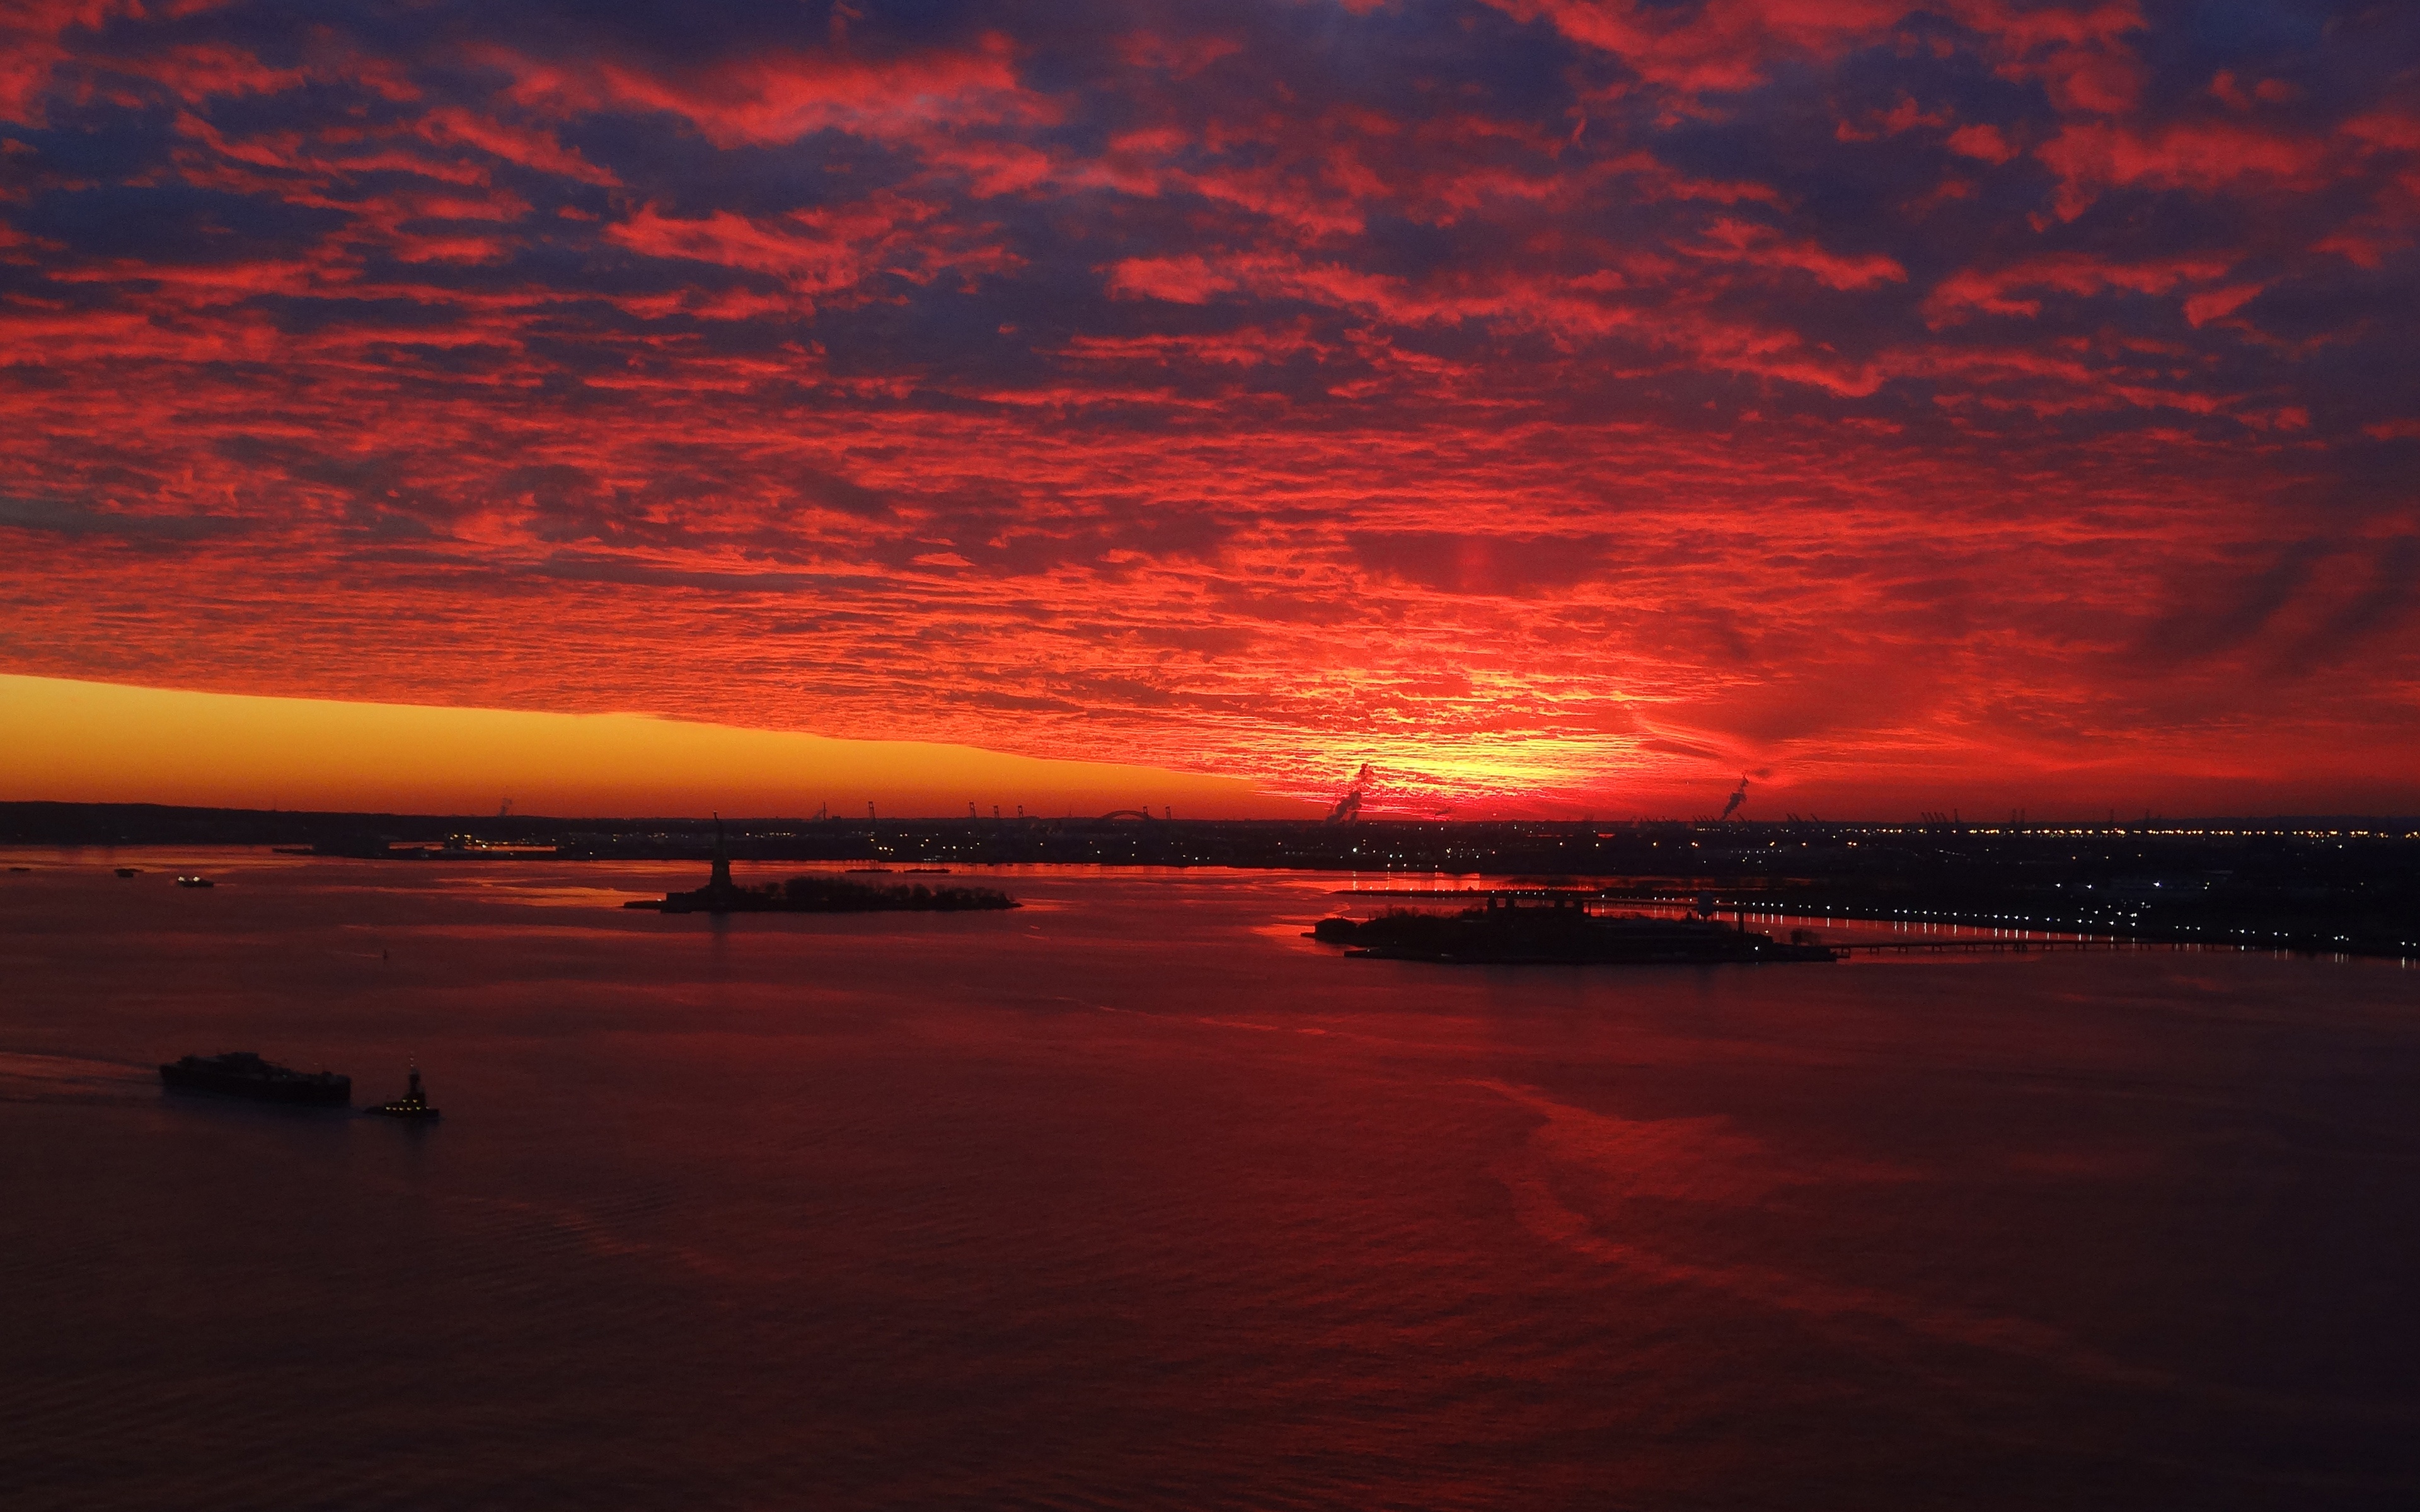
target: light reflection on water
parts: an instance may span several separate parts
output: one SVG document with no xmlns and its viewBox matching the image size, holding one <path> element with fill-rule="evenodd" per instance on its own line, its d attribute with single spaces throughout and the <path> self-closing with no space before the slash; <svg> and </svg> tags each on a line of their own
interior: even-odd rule
<svg viewBox="0 0 2420 1512">
<path fill-rule="evenodd" d="M 0 879 L 0 1479 L 13 1506 L 498 1505 L 2405 1506 L 2420 1485 L 2420 1330 L 2404 1297 L 2420 1227 L 2415 981 L 2389 965 L 2166 953 L 1717 968 L 1446 968 L 1347 959 L 1301 936 L 1339 882 L 1326 874 L 954 869 L 1032 904 L 1009 915 L 666 918 L 618 903 L 699 880 L 685 865 L 326 861 L 226 854 L 43 853 Z M 434 1130 L 163 1096 L 147 1068 L 181 1053 L 231 1048 L 349 1072 L 360 1103 L 394 1096 L 415 1057 L 447 1119 Z M 227 879 L 206 893 L 168 886 L 180 868 Z"/>
</svg>

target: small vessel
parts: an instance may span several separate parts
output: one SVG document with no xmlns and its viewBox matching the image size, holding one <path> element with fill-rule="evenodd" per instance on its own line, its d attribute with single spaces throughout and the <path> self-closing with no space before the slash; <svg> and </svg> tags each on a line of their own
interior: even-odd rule
<svg viewBox="0 0 2420 1512">
<path fill-rule="evenodd" d="M 271 1063 L 253 1052 L 233 1052 L 209 1057 L 190 1055 L 158 1067 L 163 1085 L 172 1090 L 210 1092 L 262 1101 L 297 1104 L 339 1106 L 350 1103 L 350 1078 L 323 1071 L 310 1074 Z"/>
<path fill-rule="evenodd" d="M 125 878 L 130 878 L 140 874 L 141 869 L 133 867 L 119 867 L 115 869 L 116 877 Z"/>
<path fill-rule="evenodd" d="M 209 888 L 216 886 L 212 880 L 199 875 L 179 875 L 175 880 L 175 885 L 180 887 L 194 888 Z"/>
<path fill-rule="evenodd" d="M 366 1114 L 420 1121 L 435 1121 L 441 1118 L 440 1110 L 428 1104 L 424 1092 L 421 1076 L 414 1063 L 408 1072 L 408 1090 L 400 1098 L 365 1109 Z"/>
</svg>

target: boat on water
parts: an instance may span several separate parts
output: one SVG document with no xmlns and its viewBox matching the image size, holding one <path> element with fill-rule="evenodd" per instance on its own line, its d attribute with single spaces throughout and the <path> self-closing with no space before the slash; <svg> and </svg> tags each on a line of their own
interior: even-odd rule
<svg viewBox="0 0 2420 1512">
<path fill-rule="evenodd" d="M 179 875 L 175 880 L 175 885 L 180 887 L 193 888 L 209 888 L 216 886 L 212 880 L 199 875 Z"/>
<path fill-rule="evenodd" d="M 115 869 L 116 877 L 129 878 L 141 874 L 141 869 L 133 867 L 119 867 Z"/>
<path fill-rule="evenodd" d="M 366 1114 L 413 1121 L 433 1122 L 441 1118 L 440 1110 L 428 1104 L 424 1091 L 421 1075 L 415 1064 L 409 1069 L 407 1092 L 400 1098 L 364 1109 Z"/>
<path fill-rule="evenodd" d="M 1514 896 L 1492 896 L 1480 906 L 1452 914 L 1392 912 L 1363 921 L 1342 917 L 1321 919 L 1311 933 L 1315 940 L 1349 946 L 1348 956 L 1451 964 L 1674 964 L 1838 961 L 1841 952 L 1809 939 L 1781 940 L 1712 918 L 1592 915 L 1578 896 L 1561 897 L 1528 905 Z"/>
<path fill-rule="evenodd" d="M 349 1105 L 351 1083 L 349 1077 L 326 1072 L 302 1072 L 268 1061 L 254 1052 L 232 1052 L 207 1057 L 191 1054 L 158 1068 L 164 1087 L 172 1090 L 207 1092 L 282 1103 L 319 1106 Z"/>
</svg>

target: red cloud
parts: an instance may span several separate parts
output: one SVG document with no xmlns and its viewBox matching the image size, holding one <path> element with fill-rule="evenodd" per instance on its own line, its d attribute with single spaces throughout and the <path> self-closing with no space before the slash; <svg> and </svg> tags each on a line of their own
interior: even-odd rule
<svg viewBox="0 0 2420 1512">
<path fill-rule="evenodd" d="M 1969 125 L 1955 130 L 1948 136 L 1947 144 L 1952 151 L 1993 164 L 2003 163 L 2017 156 L 2019 149 L 2009 144 L 1997 127 L 1989 125 Z"/>
<path fill-rule="evenodd" d="M 1846 255 L 1832 253 L 1811 242 L 1788 240 L 1771 229 L 1724 218 L 1708 227 L 1708 245 L 1686 249 L 1690 255 L 1763 266 L 1787 268 L 1807 272 L 1830 287 L 1844 290 L 1866 288 L 1885 282 L 1905 282 L 1907 272 L 1896 260 L 1884 255 Z"/>
<path fill-rule="evenodd" d="M 1936 326 L 1978 314 L 2030 316 L 2040 313 L 2040 300 L 2020 294 L 2047 290 L 2084 298 L 2110 291 L 2163 295 L 2188 284 L 2212 281 L 2227 274 L 2229 263 L 2208 259 L 2173 259 L 2130 264 L 2078 255 L 2039 258 L 1994 270 L 1965 270 L 1942 280 L 1926 301 L 1926 311 Z"/>
<path fill-rule="evenodd" d="M 511 74 L 510 98 L 533 108 L 577 114 L 632 107 L 681 116 L 718 147 L 786 143 L 826 129 L 876 137 L 917 135 L 944 121 L 960 124 L 1042 120 L 1050 113 L 1045 103 L 1020 90 L 1006 39 L 994 36 L 975 51 L 920 54 L 876 64 L 821 52 L 758 54 L 693 72 L 639 69 L 614 61 L 569 64 L 541 61 L 504 51 L 488 52 L 485 59 Z"/>
<path fill-rule="evenodd" d="M 868 269 L 871 255 L 891 240 L 899 227 L 891 217 L 876 212 L 845 217 L 794 215 L 770 225 L 721 211 L 696 220 L 666 218 L 650 205 L 605 229 L 607 239 L 650 256 L 679 258 L 774 274 L 802 293 L 827 293 L 855 285 Z"/>
<path fill-rule="evenodd" d="M 1179 258 L 1132 258 L 1124 260 L 1111 269 L 1109 286 L 1113 296 L 1127 298 L 1154 298 L 1182 303 L 1200 303 L 1236 285 L 1232 275 L 1214 270 L 1203 257 L 1192 255 Z"/>
<path fill-rule="evenodd" d="M 126 8 L 42 7 L 0 70 L 11 128 L 1 145 L 0 554 L 11 669 L 253 690 L 622 710 L 1186 764 L 1317 794 L 1365 756 L 1442 803 L 1654 810 L 1715 751 L 1857 808 L 1954 786 L 2226 767 L 2268 780 L 2397 770 L 2419 671 L 2409 627 L 2408 314 L 2420 116 L 2315 54 L 2180 63 L 2130 5 L 1506 2 L 1447 38 L 1406 10 L 1337 8 L 1311 40 L 1295 13 L 1230 7 L 1204 31 L 1091 15 L 1012 39 L 898 29 L 875 7 L 830 30 L 700 13 L 694 45 L 651 56 L 615 28 L 539 43 L 371 47 L 329 23 L 293 45 Z"/>
<path fill-rule="evenodd" d="M 2036 149 L 2036 155 L 2060 177 L 2059 212 L 2070 219 L 2083 211 L 2101 192 L 2112 187 L 2179 189 L 2206 193 L 2247 187 L 2308 193 L 2349 169 L 2323 139 L 2278 132 L 2270 132 L 2231 122 L 2208 121 L 2137 131 L 2102 124 L 2072 124 Z"/>
<path fill-rule="evenodd" d="M 550 132 L 509 125 L 458 107 L 440 107 L 420 116 L 418 133 L 438 146 L 464 145 L 522 166 L 592 185 L 618 188 L 619 180 L 612 172 L 588 162 L 577 152 L 567 149 Z"/>
<path fill-rule="evenodd" d="M 2256 282 L 2217 288 L 2186 298 L 2183 307 L 2189 323 L 2197 328 L 2209 321 L 2229 316 L 2262 292 L 2263 285 Z"/>
<path fill-rule="evenodd" d="M 1714 0 L 1686 8 L 1663 7 L 1633 0 L 1488 0 L 1521 22 L 1544 20 L 1574 40 L 1616 55 L 1648 81 L 1694 91 L 1745 88 L 1762 81 L 1775 60 L 1794 54 L 1827 54 L 1852 38 L 1882 33 L 1906 12 L 1900 0 Z"/>
</svg>

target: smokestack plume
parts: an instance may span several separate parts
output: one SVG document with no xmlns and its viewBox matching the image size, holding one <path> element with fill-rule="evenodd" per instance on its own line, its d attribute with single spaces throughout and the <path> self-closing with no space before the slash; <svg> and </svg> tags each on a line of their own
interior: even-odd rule
<svg viewBox="0 0 2420 1512">
<path fill-rule="evenodd" d="M 1329 810 L 1326 822 L 1332 825 L 1349 823 L 1357 817 L 1362 806 L 1365 791 L 1375 780 L 1376 775 L 1373 765 L 1366 762 L 1361 764 L 1346 793 Z"/>
<path fill-rule="evenodd" d="M 1728 820 L 1744 805 L 1748 790 L 1748 778 L 1744 774 L 1737 788 L 1730 795 L 1717 822 Z"/>
</svg>

